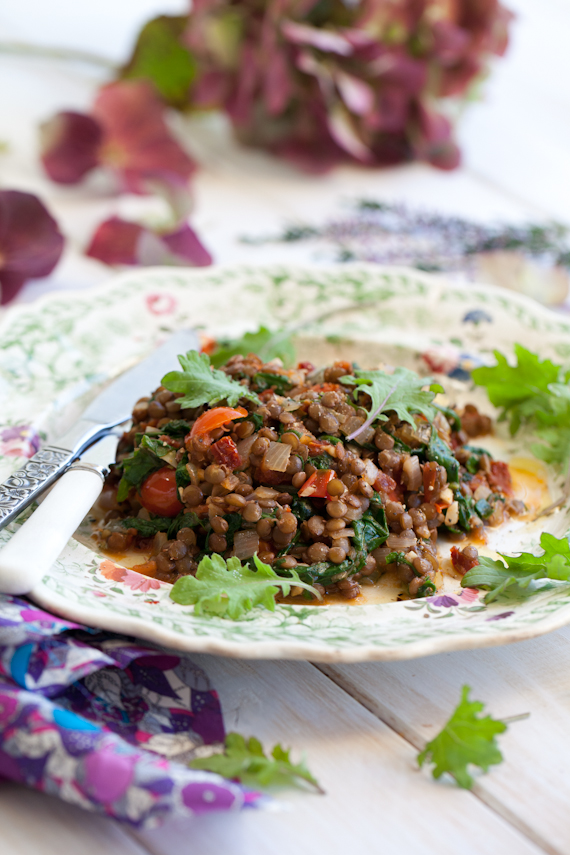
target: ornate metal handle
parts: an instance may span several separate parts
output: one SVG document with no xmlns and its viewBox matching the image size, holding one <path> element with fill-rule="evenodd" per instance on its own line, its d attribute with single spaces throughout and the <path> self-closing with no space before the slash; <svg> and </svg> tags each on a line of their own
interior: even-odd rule
<svg viewBox="0 0 570 855">
<path fill-rule="evenodd" d="M 74 452 L 60 448 L 47 446 L 34 455 L 23 467 L 12 474 L 0 487 L 0 529 L 4 527 L 15 518 L 65 471 L 75 456 Z"/>
</svg>

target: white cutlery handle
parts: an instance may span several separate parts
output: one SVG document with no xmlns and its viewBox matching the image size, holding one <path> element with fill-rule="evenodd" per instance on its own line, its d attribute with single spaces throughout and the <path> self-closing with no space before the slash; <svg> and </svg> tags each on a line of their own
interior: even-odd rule
<svg viewBox="0 0 570 855">
<path fill-rule="evenodd" d="M 30 592 L 43 577 L 63 550 L 66 544 L 102 491 L 104 478 L 100 468 L 89 464 L 76 463 L 59 480 L 41 504 L 0 551 L 0 593 L 19 595 Z"/>
</svg>

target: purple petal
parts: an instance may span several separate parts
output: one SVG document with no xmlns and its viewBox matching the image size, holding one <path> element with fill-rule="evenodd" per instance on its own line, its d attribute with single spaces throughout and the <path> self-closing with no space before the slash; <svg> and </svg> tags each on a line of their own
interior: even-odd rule
<svg viewBox="0 0 570 855">
<path fill-rule="evenodd" d="M 88 256 L 101 261 L 106 264 L 111 265 L 123 264 L 128 265 L 137 265 L 136 251 L 139 238 L 145 229 L 136 223 L 128 222 L 117 217 L 112 217 L 98 226 L 85 253 Z"/>
<path fill-rule="evenodd" d="M 335 80 L 341 96 L 347 108 L 353 113 L 357 115 L 364 115 L 373 109 L 375 98 L 374 91 L 368 83 L 342 71 L 338 71 L 335 75 Z"/>
<path fill-rule="evenodd" d="M 195 164 L 170 133 L 164 117 L 164 107 L 150 84 L 144 81 L 121 81 L 107 85 L 100 89 L 93 108 L 93 114 L 103 128 L 104 140 L 100 152 L 101 162 L 117 171 L 130 191 L 143 194 L 147 192 L 146 182 L 159 180 L 175 186 L 186 185 L 195 168 Z"/>
<path fill-rule="evenodd" d="M 307 45 L 318 49 L 325 52 L 335 53 L 342 56 L 350 56 L 353 52 L 353 47 L 345 36 L 339 33 L 328 30 L 315 28 L 308 25 L 294 22 L 290 20 L 282 21 L 281 27 L 281 31 L 288 41 L 298 45 Z"/>
<path fill-rule="evenodd" d="M 435 21 L 432 28 L 433 40 L 432 52 L 441 63 L 450 64 L 459 60 L 467 47 L 471 41 L 468 32 L 450 21 L 444 20 Z"/>
<path fill-rule="evenodd" d="M 198 267 L 211 265 L 213 260 L 211 255 L 201 242 L 195 232 L 189 225 L 185 223 L 177 230 L 168 234 L 162 235 L 162 240 L 175 256 L 192 265 Z"/>
<path fill-rule="evenodd" d="M 184 224 L 173 232 L 166 234 L 160 234 L 139 224 L 127 221 L 117 217 L 113 217 L 100 224 L 92 238 L 86 253 L 89 257 L 95 258 L 109 265 L 132 265 L 151 266 L 168 265 L 207 266 L 212 263 L 212 257 L 202 244 L 196 234 L 189 225 Z"/>
<path fill-rule="evenodd" d="M 50 274 L 60 259 L 64 244 L 64 240 L 56 222 L 39 199 L 34 195 L 13 190 L 1 190 L 0 195 L 0 283 L 2 287 L 2 304 L 8 302 L 28 279 L 44 277 Z"/>
<path fill-rule="evenodd" d="M 328 125 L 331 135 L 337 144 L 353 157 L 358 160 L 365 163 L 372 161 L 372 155 L 370 151 L 357 134 L 350 116 L 342 106 L 338 103 L 330 112 L 328 118 Z"/>
<path fill-rule="evenodd" d="M 98 153 L 103 137 L 102 129 L 98 122 L 88 115 L 70 111 L 59 113 L 40 126 L 41 158 L 44 168 L 51 180 L 61 184 L 73 184 L 79 182 L 87 173 L 98 165 Z"/>
<path fill-rule="evenodd" d="M 264 99 L 267 110 L 270 115 L 279 115 L 284 111 L 292 95 L 293 85 L 291 74 L 292 70 L 284 52 L 276 50 L 270 57 L 267 64 L 264 85 Z"/>
</svg>

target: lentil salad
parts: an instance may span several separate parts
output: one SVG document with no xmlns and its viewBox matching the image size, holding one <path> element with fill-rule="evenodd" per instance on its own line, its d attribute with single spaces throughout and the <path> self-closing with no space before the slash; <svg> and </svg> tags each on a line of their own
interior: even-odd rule
<svg viewBox="0 0 570 855">
<path fill-rule="evenodd" d="M 434 404 L 436 387 L 429 391 L 430 380 L 404 370 L 365 372 L 342 360 L 318 371 L 307 361 L 286 370 L 278 359 L 265 363 L 253 354 L 232 356 L 218 373 L 233 382 L 232 393 L 225 398 L 223 377 L 219 382 L 218 399 L 197 405 L 168 374 L 156 392 L 134 405 L 132 427 L 123 437 L 100 503 L 104 513 L 97 535 L 101 546 L 114 554 L 133 548 L 146 559 L 133 569 L 170 583 L 195 572 L 203 555 L 214 553 L 250 562 L 255 554 L 285 578 L 293 569 L 320 594 L 337 594 L 348 600 L 358 597 L 362 584 L 372 584 L 388 570 L 397 572 L 404 597 L 422 597 L 436 592 L 439 564 L 437 545 L 440 533 L 457 542 L 451 553 L 454 568 L 460 576 L 477 564 L 477 550 L 471 541 L 487 527 L 500 525 L 507 516 L 523 513 L 524 505 L 514 497 L 508 466 L 470 442 L 492 430 L 491 420 L 469 404 L 460 412 Z M 402 371 L 413 377 L 415 405 L 408 409 L 396 401 Z M 299 587 L 292 595 L 312 597 Z"/>
</svg>

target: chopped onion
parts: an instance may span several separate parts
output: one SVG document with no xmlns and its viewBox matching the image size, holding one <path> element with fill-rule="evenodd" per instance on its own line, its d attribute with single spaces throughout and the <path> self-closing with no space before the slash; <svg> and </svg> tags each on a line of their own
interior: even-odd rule
<svg viewBox="0 0 570 855">
<path fill-rule="evenodd" d="M 235 532 L 234 539 L 234 556 L 240 559 L 244 559 L 251 558 L 259 549 L 259 543 L 260 539 L 255 529 L 251 530 Z"/>
<path fill-rule="evenodd" d="M 419 460 L 417 456 L 411 454 L 405 461 L 403 465 L 403 477 L 408 490 L 414 492 L 418 491 L 422 483 L 422 475 Z"/>
<path fill-rule="evenodd" d="M 256 433 L 255 433 L 237 443 L 237 450 L 242 462 L 239 469 L 245 468 L 249 463 L 249 457 L 254 443 L 258 437 Z"/>
<path fill-rule="evenodd" d="M 168 452 L 161 459 L 165 463 L 170 465 L 175 468 L 177 464 L 176 461 L 176 452 L 173 450 Z"/>
<path fill-rule="evenodd" d="M 340 530 L 329 532 L 327 532 L 331 539 L 346 538 L 355 536 L 355 531 L 350 528 L 345 528 Z"/>
<path fill-rule="evenodd" d="M 447 509 L 445 516 L 445 521 L 446 525 L 454 525 L 458 522 L 459 516 L 459 506 L 457 501 L 454 501 Z"/>
<path fill-rule="evenodd" d="M 273 471 L 284 472 L 287 468 L 292 449 L 291 446 L 284 443 L 271 441 L 263 459 L 263 467 Z"/>
<path fill-rule="evenodd" d="M 371 553 L 375 560 L 378 566 L 382 567 L 386 566 L 386 557 L 394 550 L 389 548 L 383 547 L 379 547 Z"/>
<path fill-rule="evenodd" d="M 486 500 L 492 492 L 490 488 L 484 484 L 480 484 L 476 489 L 473 494 L 473 498 L 476 502 L 482 499 Z"/>
<path fill-rule="evenodd" d="M 263 486 L 259 486 L 254 490 L 254 494 L 257 499 L 264 500 L 271 500 L 276 498 L 279 492 L 271 487 Z"/>
<path fill-rule="evenodd" d="M 362 506 L 358 508 L 349 507 L 345 513 L 344 518 L 351 521 L 356 521 L 362 518 L 364 511 Z"/>
<path fill-rule="evenodd" d="M 416 535 L 410 530 L 406 530 L 399 535 L 393 534 L 389 535 L 386 541 L 387 546 L 392 550 L 408 550 L 417 543 Z"/>
<path fill-rule="evenodd" d="M 379 473 L 378 467 L 370 459 L 365 461 L 365 469 L 361 477 L 365 481 L 370 485 L 374 485 Z"/>
<path fill-rule="evenodd" d="M 343 434 L 350 435 L 349 438 L 352 438 L 352 434 L 356 435 L 356 432 L 362 427 L 364 423 L 363 419 L 357 416 L 350 416 L 345 422 L 342 426 L 341 430 Z"/>
<path fill-rule="evenodd" d="M 363 426 L 361 430 L 359 430 L 357 436 L 353 437 L 359 444 L 364 445 L 371 442 L 375 434 L 375 428 L 370 425 L 368 426 Z"/>
</svg>

